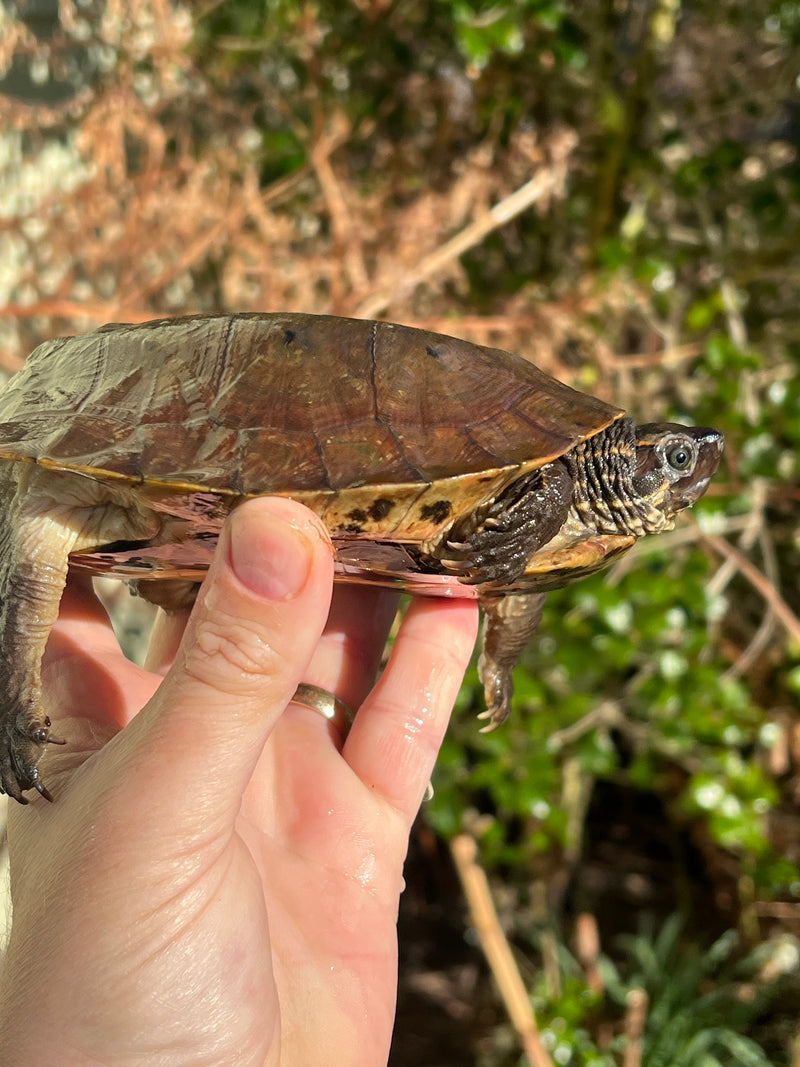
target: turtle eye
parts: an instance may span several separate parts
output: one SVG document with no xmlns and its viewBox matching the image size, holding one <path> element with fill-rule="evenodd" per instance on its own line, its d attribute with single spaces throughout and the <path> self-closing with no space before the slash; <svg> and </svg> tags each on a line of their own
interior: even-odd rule
<svg viewBox="0 0 800 1067">
<path fill-rule="evenodd" d="M 669 448 L 666 453 L 666 458 L 668 463 L 673 470 L 681 473 L 685 472 L 693 465 L 695 458 L 695 452 L 689 443 L 676 443 Z"/>
</svg>

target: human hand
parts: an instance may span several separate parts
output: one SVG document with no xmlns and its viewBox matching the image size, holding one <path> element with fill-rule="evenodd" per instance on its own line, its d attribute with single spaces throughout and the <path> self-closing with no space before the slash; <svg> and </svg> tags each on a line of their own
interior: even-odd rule
<svg viewBox="0 0 800 1067">
<path fill-rule="evenodd" d="M 50 706 L 64 710 L 56 729 L 70 744 L 48 752 L 47 781 L 56 800 L 10 811 L 9 840 L 14 918 L 0 985 L 0 1064 L 227 1064 L 314 1067 L 383 1064 L 388 1057 L 396 995 L 396 917 L 409 829 L 423 795 L 472 646 L 477 614 L 474 602 L 417 601 L 409 608 L 380 681 L 371 685 L 395 607 L 393 593 L 338 586 L 327 623 L 333 571 L 329 541 L 317 519 L 290 500 L 257 500 L 240 506 L 228 524 L 191 618 L 167 617 L 150 657 L 151 672 L 123 659 L 106 616 L 84 581 L 67 591 L 44 665 L 45 692 Z M 300 679 L 335 692 L 359 713 L 346 741 L 319 713 L 289 702 Z"/>
</svg>

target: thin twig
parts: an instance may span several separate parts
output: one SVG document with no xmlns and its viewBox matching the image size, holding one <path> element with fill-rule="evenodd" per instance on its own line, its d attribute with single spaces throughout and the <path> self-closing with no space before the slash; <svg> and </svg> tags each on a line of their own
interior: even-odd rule
<svg viewBox="0 0 800 1067">
<path fill-rule="evenodd" d="M 434 251 L 420 260 L 416 267 L 398 280 L 391 290 L 383 290 L 368 297 L 357 306 L 355 313 L 358 317 L 371 318 L 385 311 L 390 304 L 408 295 L 418 284 L 435 275 L 465 252 L 479 244 L 494 230 L 501 227 L 548 194 L 562 186 L 565 179 L 567 159 L 575 143 L 574 135 L 565 132 L 551 165 L 543 169 L 530 180 L 495 205 L 488 211 Z"/>
<path fill-rule="evenodd" d="M 740 550 L 746 553 L 750 551 L 759 539 L 764 528 L 764 512 L 767 501 L 767 484 L 766 479 L 758 478 L 753 480 L 751 495 L 752 504 L 745 516 L 745 520 L 738 543 Z M 710 596 L 720 596 L 737 572 L 736 563 L 727 557 L 715 575 L 708 582 L 708 592 Z M 717 531 L 717 535 L 731 532 L 727 529 Z"/>
<path fill-rule="evenodd" d="M 483 950 L 499 989 L 510 1018 L 520 1038 L 524 1051 L 532 1067 L 555 1067 L 542 1043 L 527 991 L 497 916 L 486 875 L 477 860 L 477 844 L 470 835 L 460 835 L 451 841 L 451 850 L 470 910 L 471 920 L 480 937 Z"/>
<path fill-rule="evenodd" d="M 668 346 L 651 353 L 610 354 L 607 361 L 610 369 L 621 370 L 658 368 L 669 365 L 676 365 L 698 357 L 703 353 L 705 345 L 697 343 L 686 343 L 688 344 Z"/>
<path fill-rule="evenodd" d="M 337 255 L 343 262 L 351 291 L 364 292 L 370 282 L 365 264 L 361 242 L 342 185 L 337 178 L 330 158 L 338 147 L 346 143 L 350 133 L 350 126 L 343 113 L 337 112 L 329 121 L 329 129 L 319 135 L 311 149 L 311 160 L 327 207 Z"/>
<path fill-rule="evenodd" d="M 748 673 L 753 664 L 757 662 L 765 650 L 771 645 L 776 627 L 774 617 L 771 611 L 766 611 L 756 632 L 736 660 L 723 674 L 724 679 L 739 677 Z M 765 570 L 765 577 L 775 588 L 779 577 L 778 561 L 772 541 L 765 530 L 761 533 L 760 542 Z"/>
<path fill-rule="evenodd" d="M 584 974 L 587 987 L 597 994 L 604 992 L 604 982 L 599 968 L 600 950 L 600 936 L 597 920 L 594 914 L 584 911 L 577 916 L 574 930 L 575 950 L 578 958 L 584 969 Z"/>
<path fill-rule="evenodd" d="M 618 703 L 611 701 L 604 701 L 572 724 L 551 734 L 547 743 L 548 751 L 557 755 L 568 746 L 573 745 L 585 735 L 595 730 L 616 730 L 623 734 L 638 751 L 653 751 L 662 757 L 682 767 L 689 773 L 696 773 L 702 768 L 703 763 L 696 750 L 686 752 L 678 741 L 665 737 L 650 724 L 632 721 L 622 711 Z M 573 766 L 573 761 L 566 761 L 563 776 L 566 792 L 567 770 Z M 569 809 L 570 805 L 565 800 L 561 807 Z"/>
<path fill-rule="evenodd" d="M 609 569 L 606 581 L 610 587 L 616 586 L 626 574 L 636 570 L 646 556 L 656 553 L 671 553 L 685 545 L 696 545 L 705 541 L 700 525 L 687 517 L 677 529 L 666 533 L 640 539 L 633 548 Z M 733 516 L 724 520 L 721 530 L 725 533 L 736 533 L 747 528 L 749 521 L 748 516 Z"/>
<path fill-rule="evenodd" d="M 764 599 L 778 620 L 794 640 L 800 644 L 800 621 L 772 583 L 744 555 L 722 538 L 715 535 L 703 534 L 702 539 L 705 544 L 724 557 L 733 561 L 741 574 L 756 590 Z"/>
<path fill-rule="evenodd" d="M 358 305 L 356 316 L 371 318 L 383 312 L 392 302 L 409 294 L 420 283 L 435 275 L 465 252 L 479 244 L 493 231 L 506 223 L 532 205 L 554 187 L 554 175 L 549 171 L 543 171 L 497 204 L 486 213 L 465 227 L 456 235 L 419 261 L 415 268 L 399 280 L 395 287 L 372 295 Z"/>
<path fill-rule="evenodd" d="M 638 988 L 632 988 L 626 996 L 626 1010 L 624 1028 L 626 1043 L 623 1061 L 623 1067 L 641 1067 L 643 1047 L 643 1039 L 649 1004 L 648 995 L 644 989 Z"/>
</svg>

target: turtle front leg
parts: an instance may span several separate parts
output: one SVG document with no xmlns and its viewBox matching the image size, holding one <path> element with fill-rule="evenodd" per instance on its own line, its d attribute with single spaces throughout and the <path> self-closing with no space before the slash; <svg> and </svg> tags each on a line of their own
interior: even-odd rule
<svg viewBox="0 0 800 1067">
<path fill-rule="evenodd" d="M 438 565 L 467 584 L 485 585 L 486 589 L 479 597 L 485 618 L 482 646 L 478 669 L 485 691 L 487 709 L 478 718 L 490 720 L 484 731 L 492 731 L 508 717 L 513 689 L 513 670 L 522 651 L 540 623 L 545 593 L 504 593 L 499 589 L 493 594 L 492 587 L 512 585 L 523 573 L 532 557 L 558 534 L 568 518 L 573 494 L 573 481 L 565 465 L 558 460 L 522 476 L 505 489 L 491 504 L 484 515 L 469 515 L 455 522 L 439 550 Z"/>
<path fill-rule="evenodd" d="M 511 583 L 523 573 L 530 558 L 557 534 L 568 517 L 573 493 L 573 481 L 562 461 L 556 461 L 519 478 L 505 489 L 490 505 L 484 514 L 470 513 L 455 522 L 448 532 L 445 541 L 436 548 L 437 566 L 468 584 L 495 582 Z"/>
<path fill-rule="evenodd" d="M 477 717 L 490 720 L 481 732 L 491 732 L 508 717 L 513 690 L 513 670 L 524 648 L 540 623 L 546 593 L 528 593 L 491 597 L 480 597 L 480 603 L 484 611 L 484 626 L 481 652 L 478 664 L 479 677 L 484 687 L 487 709 Z"/>
</svg>

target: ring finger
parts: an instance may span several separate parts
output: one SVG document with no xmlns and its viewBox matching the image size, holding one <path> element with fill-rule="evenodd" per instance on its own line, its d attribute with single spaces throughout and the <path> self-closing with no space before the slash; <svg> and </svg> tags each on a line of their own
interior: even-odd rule
<svg viewBox="0 0 800 1067">
<path fill-rule="evenodd" d="M 398 595 L 391 590 L 361 586 L 336 585 L 326 627 L 302 681 L 332 693 L 355 713 L 373 686 L 391 625 L 397 609 Z"/>
</svg>

